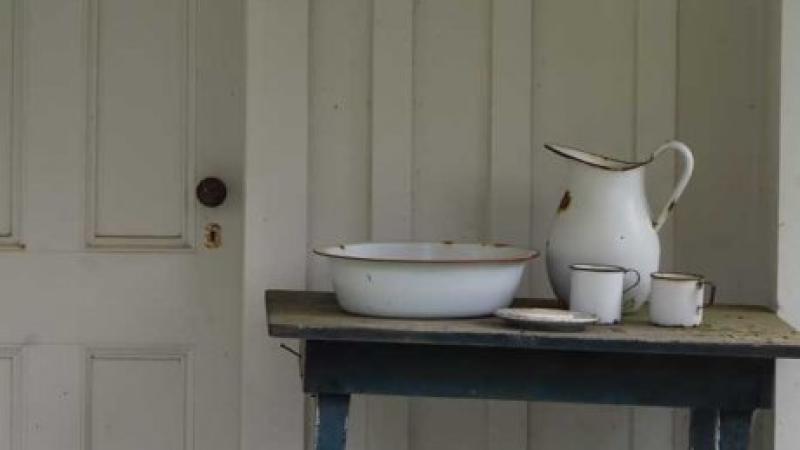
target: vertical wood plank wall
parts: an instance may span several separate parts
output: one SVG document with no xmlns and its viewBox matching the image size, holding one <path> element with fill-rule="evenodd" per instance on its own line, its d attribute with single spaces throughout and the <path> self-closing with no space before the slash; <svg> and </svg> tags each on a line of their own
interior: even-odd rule
<svg viewBox="0 0 800 450">
<path fill-rule="evenodd" d="M 281 23 L 268 37 L 250 31 L 251 57 L 258 52 L 251 39 L 299 38 L 286 52 L 306 51 L 307 65 L 295 74 L 309 78 L 305 94 L 293 79 L 292 92 L 257 94 L 259 101 L 289 100 L 294 124 L 256 101 L 248 111 L 267 117 L 277 139 L 260 130 L 248 141 L 248 205 L 257 203 L 255 212 L 248 210 L 249 235 L 269 232 L 257 246 L 248 245 L 248 259 L 269 259 L 269 287 L 290 287 L 304 282 L 299 274 L 290 275 L 276 265 L 288 254 L 295 270 L 305 270 L 307 287 L 330 290 L 327 262 L 309 255 L 302 268 L 295 249 L 282 242 L 289 234 L 291 244 L 313 246 L 360 240 L 495 240 L 542 249 L 566 174 L 566 165 L 541 147 L 545 141 L 562 142 L 625 158 L 645 158 L 663 141 L 678 137 L 694 148 L 697 159 L 696 176 L 670 224 L 662 230 L 662 267 L 706 272 L 721 284 L 721 301 L 774 302 L 774 200 L 763 201 L 775 193 L 775 140 L 764 96 L 775 68 L 769 64 L 776 8 L 769 2 L 749 1 L 640 0 L 588 1 L 530 0 L 308 0 L 307 24 L 298 14 L 302 8 L 274 0 L 251 0 L 251 4 L 287 11 L 296 23 L 308 27 L 307 43 Z M 593 449 L 662 450 L 686 448 L 686 414 L 666 409 L 561 405 L 538 403 L 360 397 L 353 402 L 348 448 L 352 450 L 534 450 Z M 649 169 L 647 185 L 653 211 L 659 209 L 671 190 L 677 166 L 667 157 Z M 521 290 L 522 295 L 550 296 L 542 259 L 533 263 Z M 261 54 L 248 74 L 268 77 L 270 89 L 294 72 L 269 68 Z M 272 352 L 244 371 L 246 376 L 288 361 Z M 260 346 L 247 340 L 263 336 L 252 324 L 245 332 L 245 362 Z M 280 189 L 268 176 L 285 181 L 287 198 L 265 189 Z M 292 58 L 264 43 L 280 63 Z M 257 285 L 253 283 L 247 301 L 256 306 Z M 294 131 L 307 122 L 307 142 Z M 276 383 L 286 377 L 283 368 L 269 377 Z M 258 127 L 259 116 L 249 116 L 249 129 Z M 252 90 L 266 82 L 255 79 L 247 85 Z M 245 391 L 245 426 L 255 426 L 249 422 Z M 306 117 L 299 104 L 307 94 Z M 293 396 L 273 394 L 277 402 Z M 295 385 L 269 387 L 276 392 Z"/>
<path fill-rule="evenodd" d="M 797 148 L 800 143 L 800 85 L 797 81 L 800 77 L 800 3 L 785 1 L 779 6 L 782 10 L 780 31 L 781 35 L 780 96 L 779 118 L 780 126 L 779 136 L 780 182 L 779 198 L 778 259 L 778 295 L 780 316 L 796 327 L 800 327 L 800 286 L 797 275 L 800 270 L 800 209 L 797 204 L 800 193 L 800 153 Z M 776 450 L 789 450 L 797 447 L 800 412 L 797 406 L 800 402 L 800 360 L 779 360 L 776 366 L 775 407 L 776 416 L 774 441 Z"/>
</svg>

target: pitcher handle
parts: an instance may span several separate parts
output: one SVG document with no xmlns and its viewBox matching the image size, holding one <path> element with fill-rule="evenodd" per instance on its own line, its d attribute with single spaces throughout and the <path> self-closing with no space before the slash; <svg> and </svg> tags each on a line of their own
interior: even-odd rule
<svg viewBox="0 0 800 450">
<path fill-rule="evenodd" d="M 663 208 L 657 218 L 653 223 L 655 231 L 659 231 L 673 210 L 679 198 L 685 189 L 691 177 L 694 166 L 694 159 L 691 151 L 684 143 L 677 141 L 669 141 L 657 149 L 650 158 L 654 160 L 662 153 L 667 150 L 676 150 L 681 158 L 683 170 L 679 178 L 667 203 Z"/>
</svg>

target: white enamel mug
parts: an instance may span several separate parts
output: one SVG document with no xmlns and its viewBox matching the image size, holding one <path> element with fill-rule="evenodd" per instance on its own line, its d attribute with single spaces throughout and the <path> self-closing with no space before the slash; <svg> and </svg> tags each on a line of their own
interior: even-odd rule
<svg viewBox="0 0 800 450">
<path fill-rule="evenodd" d="M 597 315 L 599 324 L 613 324 L 621 321 L 622 305 L 623 294 L 637 286 L 640 281 L 640 274 L 637 270 L 611 265 L 587 264 L 572 264 L 571 269 L 571 279 L 569 305 L 571 311 L 583 312 Z M 625 288 L 624 283 L 626 273 L 634 273 L 636 277 L 635 282 Z"/>
<path fill-rule="evenodd" d="M 704 307 L 713 305 L 716 289 L 715 285 L 700 275 L 686 273 L 668 272 L 651 273 L 652 287 L 649 299 L 650 307 L 650 321 L 655 324 L 665 326 L 676 326 L 691 327 L 701 325 Z M 710 289 L 708 300 L 704 300 L 706 284 Z"/>
</svg>

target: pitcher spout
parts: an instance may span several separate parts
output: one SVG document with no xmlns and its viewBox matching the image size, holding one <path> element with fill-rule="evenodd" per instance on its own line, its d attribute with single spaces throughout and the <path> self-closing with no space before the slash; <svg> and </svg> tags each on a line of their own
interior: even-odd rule
<svg viewBox="0 0 800 450">
<path fill-rule="evenodd" d="M 557 144 L 545 143 L 545 148 L 563 157 L 586 164 L 590 166 L 613 171 L 628 171 L 645 165 L 653 161 L 653 156 L 644 161 L 640 161 L 636 162 L 626 161 L 592 153 L 566 146 Z"/>
</svg>

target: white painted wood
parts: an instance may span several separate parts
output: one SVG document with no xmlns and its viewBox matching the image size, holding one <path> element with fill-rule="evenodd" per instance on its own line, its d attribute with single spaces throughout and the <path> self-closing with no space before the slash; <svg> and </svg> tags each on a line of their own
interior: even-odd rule
<svg viewBox="0 0 800 450">
<path fill-rule="evenodd" d="M 491 79 L 490 75 L 491 39 L 490 2 L 486 0 L 434 0 L 417 2 L 414 24 L 414 117 L 413 220 L 414 238 L 422 240 L 473 240 L 486 238 L 487 222 L 485 212 L 488 199 L 488 177 Z"/>
<path fill-rule="evenodd" d="M 373 0 L 372 8 L 371 77 L 371 121 L 368 126 L 371 139 L 371 202 L 370 207 L 371 233 L 370 238 L 375 241 L 407 241 L 413 239 L 412 182 L 413 152 L 413 115 L 414 99 L 413 82 L 414 0 Z M 365 428 L 366 432 L 365 448 L 372 450 L 409 450 L 409 401 L 405 397 L 367 397 Z"/>
<path fill-rule="evenodd" d="M 247 36 L 246 169 L 245 282 L 242 365 L 242 449 L 303 449 L 303 402 L 296 358 L 278 348 L 279 341 L 267 338 L 263 295 L 266 288 L 304 288 L 306 284 L 308 164 L 308 82 L 309 6 L 307 0 L 247 0 L 245 13 Z"/>
<path fill-rule="evenodd" d="M 197 388 L 192 395 L 197 450 L 239 447 L 240 384 L 242 233 L 243 64 L 242 5 L 236 1 L 198 0 L 194 3 L 139 2 L 132 4 L 102 0 L 38 0 L 16 2 L 21 33 L 18 62 L 22 65 L 21 105 L 16 112 L 25 163 L 19 176 L 23 183 L 25 251 L 0 254 L 0 283 L 3 287 L 3 313 L 0 317 L 0 343 L 23 346 L 24 388 L 20 402 L 25 415 L 22 448 L 33 450 L 57 448 L 69 450 L 87 449 L 93 439 L 85 430 L 100 430 L 95 447 L 128 448 L 136 443 L 129 434 L 103 434 L 92 415 L 87 416 L 85 356 L 87 347 L 192 348 Z M 197 211 L 198 227 L 212 221 L 221 225 L 224 245 L 212 251 L 203 247 L 179 251 L 97 252 L 86 250 L 88 172 L 90 75 L 88 50 L 96 23 L 100 59 L 126 54 L 132 58 L 110 68 L 100 68 L 100 83 L 111 74 L 115 84 L 99 97 L 101 107 L 112 97 L 115 111 L 135 123 L 103 122 L 105 110 L 99 111 L 98 133 L 111 141 L 141 133 L 139 115 L 148 108 L 158 108 L 171 102 L 173 91 L 165 93 L 158 104 L 137 103 L 162 87 L 163 78 L 154 77 L 145 62 L 165 57 L 188 58 L 186 20 L 197 26 L 196 54 L 198 83 L 194 108 L 198 158 L 191 162 L 191 181 L 184 175 L 184 186 L 194 185 L 195 177 L 213 174 L 226 180 L 230 199 L 219 209 Z M 159 211 L 173 212 L 169 193 L 149 199 L 152 205 L 140 207 L 126 194 L 108 201 L 123 222 L 129 213 L 139 214 L 129 225 L 162 224 Z M 164 167 L 152 157 L 146 165 L 129 164 L 124 175 L 112 180 L 119 192 L 138 193 Z M 142 404 L 132 403 L 122 418 L 127 425 L 144 427 L 152 413 Z M 136 379 L 144 400 L 158 394 L 159 378 Z M 108 379 L 102 387 L 107 399 L 126 394 L 126 385 Z M 143 153 L 121 143 L 112 145 L 117 162 Z M 186 133 L 185 126 L 163 120 L 163 135 Z M 148 437 L 152 443 L 172 441 L 160 432 Z M 164 155 L 181 153 L 181 146 L 162 148 Z M 156 45 L 147 39 L 152 37 L 164 40 Z"/>
<path fill-rule="evenodd" d="M 86 76 L 86 59 L 78 57 L 84 53 L 86 42 L 83 25 L 88 18 L 83 3 L 77 0 L 59 2 L 22 2 L 23 25 L 24 105 L 21 110 L 23 153 L 25 161 L 25 178 L 23 187 L 25 210 L 22 226 L 29 251 L 47 250 L 74 251 L 84 245 L 77 245 L 76 238 L 84 236 L 83 189 L 85 185 L 83 160 L 86 152 Z M 31 181 L 31 174 L 47 174 Z"/>
<path fill-rule="evenodd" d="M 765 283 L 774 283 L 777 278 L 778 269 L 779 229 L 778 223 L 779 211 L 778 205 L 779 197 L 779 119 L 781 98 L 780 94 L 781 54 L 781 2 L 764 2 L 759 12 L 760 20 L 756 23 L 763 67 L 763 71 L 759 73 L 759 85 L 763 106 L 760 119 L 763 127 L 763 147 L 768 150 L 761 153 L 758 162 L 758 199 L 763 206 L 766 236 L 761 254 L 766 268 Z M 775 416 L 774 411 L 757 411 L 754 422 L 751 446 L 754 450 L 768 450 L 774 448 L 775 436 Z M 776 285 L 771 291 L 772 295 L 763 302 L 774 309 L 781 298 L 776 296 L 780 287 Z"/>
<path fill-rule="evenodd" d="M 694 150 L 696 162 L 694 177 L 683 198 L 677 214 L 676 268 L 703 273 L 719 285 L 718 301 L 734 303 L 741 302 L 770 304 L 775 295 L 774 240 L 774 204 L 767 199 L 775 193 L 769 182 L 770 154 L 775 151 L 766 140 L 767 131 L 763 119 L 767 106 L 763 83 L 768 65 L 767 54 L 762 49 L 764 9 L 769 2 L 754 1 L 730 2 L 713 0 L 701 2 L 681 2 L 679 10 L 679 60 L 677 116 L 677 136 Z"/>
<path fill-rule="evenodd" d="M 675 137 L 675 111 L 677 64 L 677 0 L 638 0 L 636 4 L 635 55 L 635 113 L 634 117 L 635 157 L 640 160 L 648 158 L 657 147 Z M 675 449 L 673 440 L 674 428 L 673 420 L 675 411 L 664 408 L 631 408 L 631 449 L 662 450 Z M 671 158 L 660 158 L 647 168 L 646 179 L 647 192 L 652 214 L 656 214 L 668 199 L 675 182 L 675 160 Z M 675 221 L 673 215 L 660 230 L 661 252 L 660 269 L 669 271 L 674 267 Z"/>
<path fill-rule="evenodd" d="M 490 149 L 491 59 L 491 3 L 485 0 L 417 1 L 414 19 L 414 54 L 413 77 L 414 109 L 413 174 L 412 178 L 413 238 L 417 240 L 480 240 L 488 238 L 488 221 L 487 217 Z M 488 442 L 488 432 L 485 426 L 489 406 L 484 401 L 412 399 L 410 403 L 410 448 L 415 449 L 486 449 Z"/>
<path fill-rule="evenodd" d="M 459 449 L 470 450 L 484 450 L 489 448 L 489 434 L 487 425 L 488 413 L 488 402 L 463 399 L 412 399 L 410 406 L 409 433 L 410 448 L 417 450 Z"/>
<path fill-rule="evenodd" d="M 636 5 L 637 13 L 635 67 L 636 73 L 634 130 L 635 136 L 635 155 L 637 159 L 647 159 L 662 143 L 675 138 L 675 118 L 677 70 L 677 0 L 638 0 Z M 660 210 L 673 190 L 676 175 L 674 158 L 660 158 L 647 168 L 646 183 L 651 210 L 654 215 Z M 673 215 L 659 232 L 661 243 L 661 268 L 670 271 L 674 264 L 675 221 Z"/>
<path fill-rule="evenodd" d="M 493 240 L 526 247 L 530 247 L 532 206 L 531 199 L 532 191 L 531 107 L 532 3 L 525 0 L 494 0 L 492 7 L 491 131 L 489 205 L 489 224 L 488 237 Z M 527 295 L 530 288 L 526 282 L 521 287 L 520 292 Z"/>
<path fill-rule="evenodd" d="M 750 440 L 750 448 L 753 450 L 769 450 L 774 449 L 775 434 L 774 417 L 774 410 L 757 410 L 754 414 Z"/>
<path fill-rule="evenodd" d="M 749 2 L 722 16 L 705 12 L 716 7 L 678 8 L 678 0 L 619 0 L 611 2 L 506 1 L 347 0 L 334 6 L 322 1 L 290 3 L 284 0 L 251 0 L 248 16 L 250 51 L 248 187 L 250 201 L 248 271 L 247 319 L 245 380 L 245 447 L 255 449 L 274 438 L 291 447 L 299 413 L 293 409 L 280 416 L 281 408 L 293 408 L 290 386 L 296 386 L 292 358 L 264 346 L 262 317 L 262 287 L 302 287 L 329 288 L 326 266 L 299 249 L 346 240 L 503 239 L 543 248 L 564 175 L 562 164 L 540 148 L 544 140 L 559 140 L 623 158 L 644 158 L 662 141 L 675 137 L 678 105 L 685 93 L 678 93 L 678 34 L 703 20 L 737 20 L 758 25 L 761 19 L 746 18 L 751 13 L 766 14 Z M 684 412 L 663 409 L 597 408 L 491 402 L 411 400 L 399 398 L 356 398 L 352 419 L 350 449 L 482 448 L 595 448 L 683 448 L 686 424 Z M 667 160 L 656 163 L 647 174 L 652 209 L 658 209 L 670 190 L 676 168 Z M 662 267 L 683 268 L 684 229 L 669 226 L 662 231 Z M 534 295 L 550 295 L 542 264 L 534 264 L 530 284 L 521 289 Z M 737 41 L 746 47 L 764 41 L 773 28 L 766 26 Z M 750 80 L 752 93 L 768 85 L 768 66 Z M 690 233 L 697 225 L 692 214 L 679 205 L 678 214 Z M 766 187 L 771 163 L 763 161 L 754 172 Z M 753 150 L 733 154 L 736 167 L 752 162 Z M 720 97 L 737 98 L 737 83 L 725 83 Z M 764 272 L 741 291 L 761 290 Z M 696 109 L 680 119 L 699 127 Z M 677 12 L 702 15 L 679 24 Z M 738 64 L 752 64 L 756 52 L 746 54 Z M 730 188 L 713 184 L 711 198 Z M 762 249 L 758 259 L 768 265 L 768 249 Z M 698 254 L 709 243 L 694 243 Z M 768 214 L 768 201 L 758 206 Z M 267 377 L 267 386 L 253 386 Z"/>
<path fill-rule="evenodd" d="M 23 416 L 21 399 L 22 391 L 22 367 L 21 348 L 14 346 L 0 348 L 0 450 L 14 450 L 22 448 L 22 436 Z"/>
<path fill-rule="evenodd" d="M 800 186 L 797 182 L 800 177 L 800 153 L 796 150 L 800 142 L 800 84 L 796 81 L 800 75 L 800 2 L 782 2 L 781 11 L 780 67 L 779 144 L 779 180 L 777 292 L 778 310 L 781 317 L 796 327 L 800 327 L 800 285 L 797 281 L 797 274 L 800 269 L 800 209 L 797 202 L 800 197 Z M 800 410 L 796 407 L 800 402 L 800 360 L 778 360 L 776 366 L 775 407 L 775 431 L 774 442 L 776 450 L 788 450 L 796 447 L 800 425 Z"/>
<path fill-rule="evenodd" d="M 11 0 L 2 0 L 0 4 L 0 67 L 7 68 L 6 70 L 0 70 L 0 105 L 4 105 L 0 110 L 0 179 L 6 195 L 0 196 L 0 235 L 10 235 L 12 215 L 10 191 L 12 171 L 10 167 L 14 135 L 12 131 L 14 127 L 12 120 L 14 116 L 14 80 L 15 76 L 14 45 L 15 26 L 18 22 L 14 19 L 15 2 Z"/>
<path fill-rule="evenodd" d="M 12 450 L 14 447 L 14 427 L 16 419 L 14 417 L 15 410 L 14 403 L 14 397 L 15 391 L 14 382 L 15 378 L 14 371 L 14 362 L 12 358 L 0 356 L 0 449 L 5 450 Z"/>
<path fill-rule="evenodd" d="M 409 240 L 412 236 L 412 197 L 413 115 L 414 98 L 413 83 L 413 24 L 415 0 L 373 0 L 372 50 L 372 117 L 370 133 L 372 141 L 371 204 L 372 240 Z"/>
<path fill-rule="evenodd" d="M 629 448 L 633 450 L 677 450 L 682 447 L 676 447 L 674 441 L 673 418 L 674 410 L 667 408 L 642 407 L 633 409 L 631 428 L 631 439 Z"/>
<path fill-rule="evenodd" d="M 547 403 L 531 403 L 532 419 L 529 425 L 529 448 L 537 450 L 584 450 L 588 448 L 600 450 L 607 450 L 630 449 L 629 434 L 629 419 L 628 408 L 596 405 L 588 405 L 578 408 L 569 404 Z"/>
<path fill-rule="evenodd" d="M 567 164 L 541 148 L 545 142 L 561 143 L 622 158 L 634 158 L 636 149 L 637 87 L 637 24 L 639 20 L 636 1 L 622 1 L 586 3 L 548 1 L 538 1 L 533 4 L 533 114 L 532 118 L 533 186 L 532 246 L 544 249 L 551 222 L 564 186 Z M 630 448 L 631 410 L 623 407 L 599 408 L 568 405 L 531 404 L 529 408 L 529 448 L 537 450 L 551 448 Z M 532 266 L 532 292 L 538 296 L 551 296 L 543 264 Z M 581 429 L 580 433 L 567 431 Z"/>
<path fill-rule="evenodd" d="M 533 13 L 533 115 L 532 119 L 533 179 L 533 197 L 532 246 L 544 249 L 552 218 L 563 190 L 566 168 L 564 162 L 542 148 L 545 142 L 561 143 L 621 157 L 632 158 L 634 149 L 634 64 L 636 15 L 633 1 L 594 2 L 589 4 L 545 0 L 534 2 Z M 547 280 L 544 265 L 540 263 L 532 272 L 532 288 L 535 295 L 546 297 L 552 296 Z M 576 28 L 584 31 L 575 34 Z"/>
<path fill-rule="evenodd" d="M 365 422 L 366 432 L 365 448 L 372 450 L 409 450 L 409 419 L 408 415 L 409 405 L 408 399 L 404 397 L 388 396 L 367 396 L 367 401 Z"/>
<path fill-rule="evenodd" d="M 508 243 L 530 249 L 532 176 L 531 165 L 531 114 L 532 2 L 525 0 L 493 0 L 491 12 L 491 87 L 490 108 L 491 114 L 489 170 L 488 203 L 487 209 L 488 221 L 487 238 L 493 241 Z M 487 449 L 524 450 L 528 448 L 528 408 L 526 402 L 508 402 L 490 401 L 487 405 Z M 530 295 L 529 277 L 525 276 L 519 290 L 521 295 Z M 527 266 L 539 264 L 539 260 Z"/>
<path fill-rule="evenodd" d="M 191 382 L 190 356 L 185 353 L 152 353 L 147 350 L 94 350 L 88 355 L 86 379 L 86 393 L 87 449 L 129 449 L 152 448 L 178 450 L 192 449 L 194 394 Z"/>
<path fill-rule="evenodd" d="M 351 0 L 332 2 L 319 0 L 311 2 L 310 23 L 309 89 L 310 94 L 309 129 L 309 246 L 321 247 L 339 243 L 362 242 L 370 238 L 370 180 L 369 131 L 370 59 L 372 16 L 371 3 L 365 0 Z M 365 448 L 367 422 L 366 399 L 356 395 L 351 401 L 348 434 L 348 448 L 352 450 Z M 330 261 L 320 257 L 309 256 L 309 288 L 321 290 L 331 290 Z"/>
<path fill-rule="evenodd" d="M 673 424 L 673 434 L 672 438 L 674 444 L 672 448 L 675 450 L 683 450 L 689 448 L 690 411 L 687 409 L 677 409 L 673 411 L 673 416 L 672 420 Z"/>
<path fill-rule="evenodd" d="M 682 2 L 680 8 L 678 97 L 677 110 L 679 139 L 686 141 L 695 151 L 697 167 L 693 181 L 677 210 L 676 267 L 684 270 L 704 272 L 720 285 L 719 298 L 724 302 L 757 302 L 771 307 L 775 300 L 776 254 L 777 145 L 775 112 L 777 108 L 778 32 L 779 2 L 740 2 L 733 5 L 726 2 L 711 1 L 702 3 Z M 754 448 L 765 448 L 770 435 L 769 430 L 755 430 Z M 755 426 L 769 427 L 769 420 L 760 420 Z M 685 433 L 684 429 L 676 427 L 676 431 Z"/>
<path fill-rule="evenodd" d="M 366 241 L 370 233 L 370 192 L 369 121 L 370 67 L 369 62 L 371 15 L 370 4 L 365 0 L 351 0 L 332 2 L 320 0 L 311 3 L 310 61 L 309 178 L 309 246 L 324 247 L 341 243 Z M 309 284 L 314 289 L 331 289 L 329 261 L 320 257 L 310 256 L 309 269 Z"/>
<path fill-rule="evenodd" d="M 2 0 L 0 4 L 0 68 L 0 102 L 3 106 L 0 110 L 0 183 L 3 193 L 0 197 L 0 248 L 17 248 L 21 246 L 20 236 L 21 196 L 21 154 L 20 150 L 21 142 L 20 130 L 23 65 L 21 60 L 23 19 L 19 0 Z"/>
<path fill-rule="evenodd" d="M 528 405 L 524 402 L 496 401 L 490 401 L 486 403 L 488 408 L 485 426 L 487 430 L 487 449 L 508 450 L 526 450 L 528 446 Z"/>
<path fill-rule="evenodd" d="M 87 240 L 89 245 L 120 247 L 187 247 L 192 245 L 194 203 L 194 158 L 195 32 L 194 20 L 197 7 L 194 0 L 154 0 L 134 2 L 115 0 L 89 0 L 89 64 L 88 109 Z"/>
<path fill-rule="evenodd" d="M 73 345 L 28 345 L 23 348 L 23 367 L 22 372 L 24 381 L 22 399 L 24 414 L 24 431 L 21 449 L 46 449 L 57 448 L 65 450 L 83 450 L 85 443 L 82 439 L 84 417 L 82 413 L 84 405 L 83 389 L 84 363 L 84 353 L 80 347 Z"/>
</svg>

